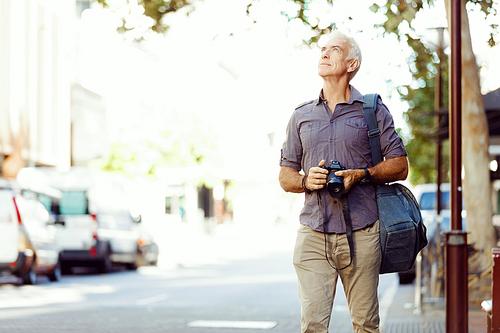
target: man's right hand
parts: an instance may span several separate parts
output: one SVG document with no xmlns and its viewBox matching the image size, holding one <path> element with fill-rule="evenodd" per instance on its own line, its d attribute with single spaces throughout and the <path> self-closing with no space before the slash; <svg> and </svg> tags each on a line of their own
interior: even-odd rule
<svg viewBox="0 0 500 333">
<path fill-rule="evenodd" d="M 323 189 L 326 184 L 326 181 L 329 171 L 321 167 L 325 165 L 326 161 L 325 160 L 321 160 L 318 167 L 310 167 L 308 175 L 305 184 L 307 189 L 311 190 L 311 191 Z"/>
</svg>

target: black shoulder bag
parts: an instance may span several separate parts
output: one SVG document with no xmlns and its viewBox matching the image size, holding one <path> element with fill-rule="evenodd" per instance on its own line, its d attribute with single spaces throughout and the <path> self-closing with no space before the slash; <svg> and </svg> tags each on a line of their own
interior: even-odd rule
<svg viewBox="0 0 500 333">
<path fill-rule="evenodd" d="M 411 269 L 416 259 L 417 254 L 428 244 L 426 233 L 426 228 L 423 222 L 419 206 L 415 198 L 409 189 L 403 185 L 398 183 L 376 185 L 376 196 L 378 208 L 380 225 L 380 240 L 382 256 L 380 274 L 396 272 L 404 272 Z M 369 94 L 364 96 L 363 111 L 368 127 L 368 134 L 374 166 L 382 161 L 380 141 L 380 130 L 378 129 L 375 111 L 379 96 L 378 94 Z"/>
</svg>

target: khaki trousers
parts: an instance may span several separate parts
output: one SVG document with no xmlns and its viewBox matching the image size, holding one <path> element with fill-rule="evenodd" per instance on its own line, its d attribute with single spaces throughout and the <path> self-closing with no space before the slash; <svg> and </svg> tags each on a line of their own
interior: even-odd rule
<svg viewBox="0 0 500 333">
<path fill-rule="evenodd" d="M 352 264 L 343 270 L 338 271 L 332 268 L 326 259 L 325 252 L 328 253 L 328 258 L 331 264 L 338 269 L 347 266 L 350 261 L 349 247 L 346 234 L 325 234 L 313 230 L 309 227 L 301 225 L 298 231 L 293 260 L 298 279 L 299 298 L 301 305 L 301 333 L 327 333 L 330 321 L 338 277 L 340 276 L 346 295 L 354 332 L 379 332 L 379 308 L 377 292 L 379 280 L 379 272 L 381 259 L 379 229 L 379 221 L 372 225 L 360 230 L 353 232 L 354 246 L 354 256 Z M 325 248 L 325 235 L 326 237 L 326 251 Z"/>
</svg>

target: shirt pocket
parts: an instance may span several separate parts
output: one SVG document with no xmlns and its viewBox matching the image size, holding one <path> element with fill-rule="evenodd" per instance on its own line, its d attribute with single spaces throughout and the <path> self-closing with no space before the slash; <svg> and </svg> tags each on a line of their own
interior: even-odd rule
<svg viewBox="0 0 500 333">
<path fill-rule="evenodd" d="M 319 142 L 319 133 L 320 123 L 316 121 L 309 121 L 311 122 L 306 122 L 301 125 L 300 130 L 300 138 L 304 149 L 308 148 L 312 148 L 317 146 Z"/>
<path fill-rule="evenodd" d="M 362 147 L 369 144 L 368 139 L 368 133 L 367 135 L 368 128 L 366 123 L 364 119 L 358 118 L 352 118 L 346 120 L 344 128 L 344 132 L 345 136 L 344 137 L 348 146 L 355 147 Z"/>
</svg>

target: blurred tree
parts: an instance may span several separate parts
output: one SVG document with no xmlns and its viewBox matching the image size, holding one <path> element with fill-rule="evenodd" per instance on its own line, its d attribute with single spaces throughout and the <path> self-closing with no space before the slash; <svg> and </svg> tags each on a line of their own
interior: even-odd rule
<svg viewBox="0 0 500 333">
<path fill-rule="evenodd" d="M 296 5 L 294 10 L 280 12 L 288 19 L 288 22 L 299 20 L 307 27 L 308 27 L 311 33 L 308 39 L 303 40 L 306 44 L 310 45 L 318 42 L 321 36 L 329 33 L 337 27 L 334 21 L 326 24 L 310 13 L 310 8 L 313 3 L 323 3 L 332 6 L 338 0 L 288 0 L 286 1 L 291 2 Z M 247 0 L 250 2 L 247 6 L 247 15 L 251 14 L 252 7 L 259 3 L 262 0 Z M 350 16 L 346 19 L 352 19 Z"/>
<path fill-rule="evenodd" d="M 149 28 L 153 31 L 160 33 L 166 33 L 169 27 L 167 20 L 167 15 L 178 11 L 181 9 L 187 9 L 186 14 L 188 15 L 194 8 L 195 3 L 202 0 L 125 0 L 118 2 L 115 0 L 93 0 L 106 8 L 113 10 L 122 9 L 122 24 L 117 30 L 124 33 L 137 29 L 143 29 L 143 26 L 138 26 L 138 21 L 136 18 L 137 9 L 141 10 L 141 14 L 150 19 L 150 23 Z M 335 27 L 334 21 L 325 28 L 319 26 L 319 20 L 315 20 L 309 14 L 309 9 L 310 5 L 314 0 L 286 0 L 296 4 L 299 8 L 294 12 L 283 11 L 282 14 L 287 17 L 289 21 L 298 19 L 304 23 L 313 32 L 308 40 L 304 40 L 307 44 L 316 43 L 321 35 L 331 32 Z M 262 0 L 248 0 L 247 10 L 247 14 L 251 15 L 252 7 Z M 318 2 L 325 2 L 332 5 L 336 0 L 316 0 Z"/>
<path fill-rule="evenodd" d="M 464 205 L 467 210 L 467 230 L 470 231 L 469 240 L 477 250 L 490 251 L 496 244 L 495 232 L 491 222 L 492 214 L 492 208 L 490 188 L 488 141 L 488 128 L 479 81 L 479 70 L 472 47 L 466 4 L 470 3 L 484 13 L 486 17 L 497 14 L 491 0 L 482 1 L 476 0 L 469 1 L 461 0 L 462 14 L 462 118 L 466 121 L 462 121 L 462 161 L 466 175 L 462 182 L 463 187 Z M 411 37 L 415 35 L 411 25 L 417 14 L 424 6 L 430 6 L 434 5 L 434 0 L 407 1 L 389 0 L 383 7 L 375 4 L 371 7 L 374 12 L 382 12 L 388 19 L 380 26 L 384 28 L 384 34 L 394 34 L 401 40 L 406 41 L 415 53 L 410 68 L 417 88 L 406 87 L 407 93 L 403 92 L 402 96 L 410 102 L 410 106 L 406 114 L 408 122 L 413 130 L 414 137 L 408 148 L 410 156 L 418 153 L 428 145 L 428 141 L 418 133 L 425 127 L 432 128 L 431 124 L 422 123 L 422 119 L 426 118 L 424 110 L 433 110 L 431 105 L 426 106 L 426 102 L 421 97 L 426 95 L 426 89 L 432 87 L 428 80 L 435 76 L 436 70 L 435 52 L 427 48 L 420 38 Z M 490 46 L 495 45 L 495 37 L 498 26 L 492 25 L 488 42 Z M 449 0 L 445 2 L 448 19 L 450 20 L 450 4 Z M 432 156 L 431 149 L 427 156 Z M 428 172 L 434 169 L 429 167 Z M 416 177 L 427 180 L 425 177 Z M 424 168 L 420 172 L 425 173 Z"/>
<path fill-rule="evenodd" d="M 404 113 L 404 117 L 411 131 L 411 136 L 406 138 L 406 146 L 411 167 L 410 180 L 411 184 L 435 183 L 437 178 L 436 161 L 436 147 L 437 137 L 435 133 L 437 130 L 435 105 L 436 106 L 435 96 L 437 69 L 439 65 L 439 59 L 430 52 L 421 44 L 414 43 L 413 49 L 417 51 L 413 55 L 417 64 L 409 67 L 413 77 L 413 81 L 411 84 L 402 86 L 398 88 L 401 99 L 408 102 L 408 108 Z M 443 71 L 441 75 L 443 82 L 442 101 L 445 108 L 448 104 L 448 57 L 443 54 Z M 445 140 L 442 154 L 443 170 L 449 170 L 449 143 Z M 442 173 L 443 178 L 443 182 L 449 181 L 449 173 Z"/>
<path fill-rule="evenodd" d="M 488 128 L 479 81 L 479 72 L 472 46 L 466 6 L 483 12 L 486 18 L 497 15 L 493 0 L 461 0 L 462 14 L 462 118 L 466 120 L 462 124 L 462 159 L 466 176 L 463 181 L 464 204 L 467 211 L 467 228 L 470 232 L 469 239 L 475 248 L 484 251 L 490 251 L 496 242 L 494 229 L 491 222 L 492 210 L 489 173 Z M 409 60 L 409 67 L 413 77 L 413 83 L 399 90 L 401 97 L 409 102 L 409 108 L 405 115 L 413 135 L 407 146 L 412 164 L 412 180 L 417 183 L 435 181 L 435 145 L 430 134 L 435 130 L 433 112 L 434 79 L 437 72 L 435 65 L 439 62 L 435 51 L 427 47 L 415 32 L 412 23 L 419 11 L 434 4 L 435 0 L 387 0 L 384 4 L 374 3 L 371 8 L 373 12 L 384 14 L 386 19 L 383 23 L 374 26 L 382 29 L 384 35 L 394 34 L 401 42 L 406 42 L 413 51 L 413 55 Z M 297 15 L 288 17 L 291 19 L 298 19 L 311 28 L 310 42 L 315 43 L 324 32 L 317 27 L 318 18 L 308 17 L 308 9 L 311 3 L 320 1 L 334 5 L 335 1 L 329 0 L 288 0 L 300 6 Z M 496 44 L 495 38 L 498 33 L 498 25 L 492 23 L 487 42 L 492 47 Z M 447 16 L 450 20 L 450 0 L 445 0 Z M 335 22 L 329 26 L 335 29 Z M 261 0 L 253 0 L 250 5 Z M 482 197 L 486 200 L 476 200 Z M 444 151 L 450 151 L 445 147 Z M 444 161 L 448 161 L 445 155 Z"/>
<path fill-rule="evenodd" d="M 467 79 L 462 81 L 462 117 L 467 120 L 463 122 L 462 136 L 467 139 L 462 142 L 463 161 L 466 176 L 463 182 L 465 207 L 468 212 L 467 227 L 471 232 L 469 238 L 477 249 L 489 251 L 495 244 L 495 234 L 491 222 L 492 206 L 490 200 L 475 200 L 479 198 L 490 199 L 490 184 L 488 164 L 488 129 L 480 87 L 478 69 L 472 47 L 466 6 L 482 11 L 486 18 L 497 15 L 493 0 L 461 0 L 462 10 L 462 77 Z M 432 170 L 436 169 L 431 161 L 435 153 L 432 148 L 433 144 L 428 135 L 433 128 L 431 97 L 432 84 L 436 71 L 436 55 L 434 51 L 427 48 L 411 26 L 416 16 L 422 9 L 434 5 L 435 0 L 388 0 L 384 2 L 373 3 L 371 10 L 385 15 L 385 22 L 377 26 L 383 29 L 383 35 L 394 34 L 399 40 L 407 43 L 413 50 L 413 56 L 409 61 L 409 67 L 413 76 L 414 83 L 399 90 L 403 98 L 409 102 L 409 108 L 405 115 L 414 133 L 408 145 L 409 153 L 412 159 L 412 172 L 416 173 L 412 180 L 418 182 L 433 181 Z M 320 19 L 311 14 L 310 5 L 319 2 L 334 6 L 336 0 L 286 0 L 295 4 L 296 10 L 292 12 L 283 12 L 289 21 L 298 20 L 311 29 L 310 37 L 306 42 L 310 44 L 316 43 L 321 36 L 337 26 L 332 22 L 325 27 L 319 25 Z M 138 4 L 144 8 L 144 15 L 152 19 L 151 30 L 165 32 L 168 26 L 165 20 L 165 15 L 191 5 L 195 0 L 188 1 L 178 0 L 139 0 Z M 498 25 L 492 24 L 488 42 L 490 46 L 495 45 L 495 37 L 498 32 Z M 247 13 L 251 14 L 252 7 L 262 0 L 248 0 Z M 124 18 L 122 30 L 132 29 Z M 106 7 L 111 0 L 96 0 Z M 445 0 L 449 20 L 449 0 Z"/>
<path fill-rule="evenodd" d="M 436 164 L 436 142 L 437 138 L 435 134 L 436 129 L 435 125 L 434 98 L 435 81 L 433 77 L 432 79 L 421 79 L 425 81 L 425 86 L 413 89 L 408 85 L 398 88 L 402 100 L 408 101 L 408 110 L 404 112 L 404 117 L 411 130 L 411 137 L 406 139 L 406 148 L 409 153 L 408 157 L 411 165 L 410 182 L 414 184 L 432 183 L 436 182 L 437 175 Z M 447 140 L 444 143 L 445 146 L 442 152 L 443 170 L 449 170 L 449 144 Z M 448 174 L 444 174 L 443 182 L 449 181 Z M 446 97 L 442 100 L 447 102 Z M 444 78 L 447 78 L 445 74 Z"/>
<path fill-rule="evenodd" d="M 125 12 L 122 18 L 122 24 L 118 29 L 119 32 L 126 32 L 138 28 L 135 14 L 138 9 L 142 11 L 141 16 L 142 14 L 150 19 L 150 24 L 149 28 L 154 31 L 160 33 L 165 33 L 168 29 L 168 24 L 166 21 L 166 15 L 173 13 L 183 8 L 188 9 L 187 14 L 189 14 L 192 4 L 195 0 L 136 0 L 132 1 L 128 0 L 124 0 L 117 4 L 117 2 L 113 0 L 93 0 L 95 1 L 103 6 L 103 7 L 112 9 L 125 8 Z"/>
<path fill-rule="evenodd" d="M 91 166 L 107 171 L 121 173 L 131 178 L 142 177 L 156 179 L 156 172 L 159 168 L 168 167 L 186 167 L 199 166 L 206 163 L 216 164 L 219 159 L 216 154 L 216 139 L 214 135 L 206 125 L 202 126 L 200 122 L 185 114 L 180 120 L 172 116 L 168 122 L 159 122 L 170 124 L 168 130 L 156 130 L 149 125 L 150 130 L 145 133 L 140 129 L 148 126 L 141 123 L 137 124 L 137 129 L 124 129 L 124 133 L 132 131 L 138 135 L 125 135 L 119 140 L 113 143 L 108 156 L 91 162 Z"/>
</svg>

